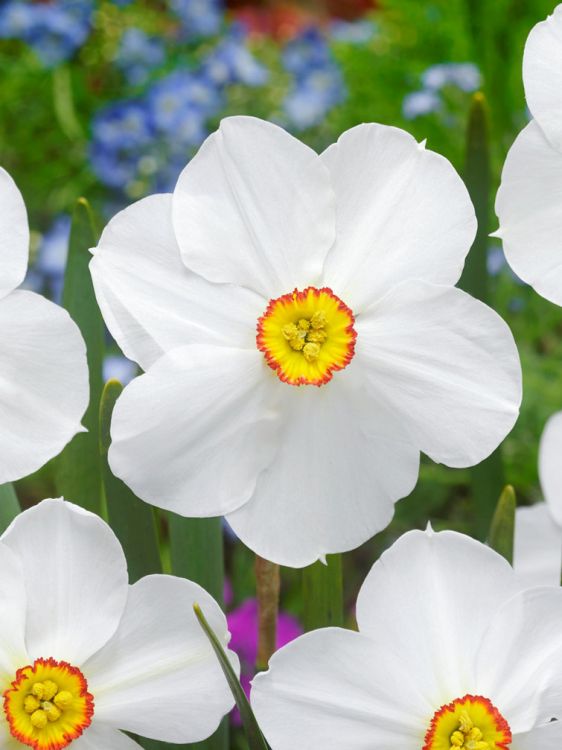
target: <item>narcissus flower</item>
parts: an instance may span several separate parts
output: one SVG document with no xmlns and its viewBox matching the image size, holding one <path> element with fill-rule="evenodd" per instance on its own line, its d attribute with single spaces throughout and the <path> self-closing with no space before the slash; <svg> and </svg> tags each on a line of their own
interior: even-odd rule
<svg viewBox="0 0 562 750">
<path fill-rule="evenodd" d="M 272 750 L 291 750 L 298 747 L 314 750 L 456 750 L 559 750 L 562 739 L 562 722 L 550 720 L 561 715 L 560 690 L 562 683 L 562 590 L 548 587 L 524 590 L 509 564 L 492 550 L 456 532 L 429 532 L 411 531 L 396 542 L 373 567 L 359 593 L 357 605 L 358 632 L 337 628 L 315 630 L 288 644 L 271 658 L 269 671 L 254 678 L 251 696 L 254 711 Z"/>
<path fill-rule="evenodd" d="M 110 466 L 142 499 L 187 516 L 225 515 L 237 535 L 260 556 L 286 565 L 303 566 L 328 553 L 352 549 L 389 524 L 395 501 L 411 492 L 417 479 L 420 449 L 435 460 L 456 467 L 476 464 L 490 453 L 514 425 L 520 400 L 520 365 L 510 330 L 492 310 L 454 287 L 475 232 L 475 214 L 464 185 L 449 163 L 399 129 L 371 124 L 349 130 L 321 156 L 273 124 L 246 117 L 226 118 L 182 173 L 173 195 L 150 196 L 117 215 L 105 230 L 91 265 L 96 294 L 107 323 L 126 355 L 147 372 L 127 386 L 114 411 Z"/>
<path fill-rule="evenodd" d="M 530 585 L 560 585 L 562 573 L 562 412 L 558 412 L 549 419 L 542 434 L 539 451 L 539 475 L 545 501 L 532 506 L 517 509 L 515 536 L 514 565 L 519 575 Z"/>
<path fill-rule="evenodd" d="M 29 245 L 29 233 L 25 206 L 20 192 L 7 172 L 0 168 L 0 484 L 20 478 L 36 470 L 61 451 L 73 436 L 82 429 L 80 422 L 88 403 L 89 391 L 85 346 L 78 328 L 63 309 L 32 292 L 17 289 L 26 274 Z"/>
<path fill-rule="evenodd" d="M 496 212 L 500 221 L 500 229 L 496 234 L 502 238 L 506 258 L 517 275 L 532 286 L 539 294 L 558 305 L 562 305 L 562 248 L 560 239 L 562 231 L 562 207 L 559 196 L 562 190 L 562 4 L 547 19 L 533 28 L 526 42 L 523 64 L 523 78 L 528 106 L 534 119 L 519 135 L 508 153 L 496 202 Z"/>
<path fill-rule="evenodd" d="M 100 518 L 62 500 L 46 500 L 18 517 L 0 539 L 0 694 L 3 705 L 0 714 L 0 746 L 4 750 L 60 750 L 70 746 L 75 750 L 139 750 L 140 746 L 120 730 L 169 742 L 195 742 L 210 736 L 223 716 L 234 703 L 218 662 L 193 613 L 192 604 L 197 601 L 225 647 L 229 638 L 225 618 L 215 601 L 195 583 L 170 576 L 150 575 L 129 587 L 125 557 L 116 536 Z M 236 656 L 229 651 L 234 667 L 239 668 Z"/>
</svg>

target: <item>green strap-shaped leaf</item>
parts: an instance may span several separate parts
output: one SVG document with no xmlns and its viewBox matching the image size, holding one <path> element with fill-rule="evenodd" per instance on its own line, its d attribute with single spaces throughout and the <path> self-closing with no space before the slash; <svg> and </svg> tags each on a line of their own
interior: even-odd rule
<svg viewBox="0 0 562 750">
<path fill-rule="evenodd" d="M 342 558 L 340 554 L 328 555 L 326 565 L 319 561 L 303 569 L 303 622 L 305 630 L 308 631 L 323 627 L 343 625 Z"/>
<path fill-rule="evenodd" d="M 127 559 L 131 584 L 145 575 L 162 572 L 157 533 L 153 508 L 139 499 L 121 480 L 114 476 L 108 464 L 108 452 L 111 441 L 110 432 L 111 419 L 115 403 L 124 388 L 117 380 L 110 380 L 103 390 L 100 407 L 100 449 L 103 478 L 108 517 L 110 523 L 122 545 Z"/>
<path fill-rule="evenodd" d="M 219 640 L 210 627 L 201 609 L 198 604 L 194 604 L 194 611 L 215 652 L 237 705 L 248 742 L 249 750 L 268 750 L 268 746 L 263 736 L 249 702 L 234 670 Z"/>
<path fill-rule="evenodd" d="M 172 574 L 184 577 L 201 585 L 222 607 L 224 582 L 224 544 L 221 518 L 185 518 L 173 513 L 169 513 L 170 550 Z M 202 742 L 189 745 L 193 750 L 229 750 L 229 733 L 228 720 L 224 719 L 219 728 L 213 736 Z"/>
<path fill-rule="evenodd" d="M 515 532 L 516 498 L 514 489 L 511 485 L 507 485 L 503 490 L 498 501 L 491 525 L 488 540 L 489 546 L 504 557 L 511 564 L 513 564 L 514 536 Z"/>
<path fill-rule="evenodd" d="M 102 388 L 102 366 L 104 347 L 104 335 L 103 322 L 95 297 L 88 266 L 91 256 L 89 250 L 98 243 L 98 234 L 91 209 L 87 201 L 82 198 L 77 201 L 73 215 L 68 258 L 64 282 L 63 305 L 80 329 L 86 345 L 90 387 L 90 401 L 82 422 L 88 431 L 75 436 L 59 457 L 56 466 L 56 481 L 58 492 L 66 498 L 97 514 L 101 513 L 101 463 L 99 451 L 99 423 L 98 414 Z"/>
<path fill-rule="evenodd" d="M 465 264 L 459 286 L 473 296 L 488 304 L 490 303 L 487 267 L 487 255 L 490 227 L 491 176 L 488 111 L 485 99 L 481 93 L 476 93 L 472 100 L 467 131 L 466 162 L 464 174 L 466 185 L 475 208 L 478 225 L 477 234 Z M 475 514 L 474 520 L 476 533 L 481 540 L 485 539 L 491 520 L 496 500 L 504 484 L 504 474 L 500 448 L 497 449 L 490 457 L 470 470 L 472 497 Z"/>
<path fill-rule="evenodd" d="M 20 512 L 20 505 L 14 488 L 11 483 L 0 485 L 0 533 L 3 533 L 8 526 Z"/>
</svg>

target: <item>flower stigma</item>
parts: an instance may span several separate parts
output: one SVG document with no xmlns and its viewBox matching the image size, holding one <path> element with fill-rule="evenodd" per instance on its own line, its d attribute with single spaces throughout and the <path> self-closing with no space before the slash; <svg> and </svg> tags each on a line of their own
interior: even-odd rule
<svg viewBox="0 0 562 750">
<path fill-rule="evenodd" d="M 293 292 L 270 301 L 264 315 L 259 318 L 257 326 L 257 348 L 263 352 L 268 365 L 275 371 L 280 380 L 291 385 L 323 385 L 331 379 L 333 372 L 345 368 L 354 356 L 356 333 L 353 326 L 355 321 L 352 311 L 328 288 L 309 287 L 300 292 L 296 288 Z"/>
<path fill-rule="evenodd" d="M 480 696 L 467 695 L 463 698 L 457 699 L 451 703 L 443 706 L 435 713 L 425 737 L 425 743 L 422 750 L 509 750 L 509 745 L 512 741 L 512 735 L 509 725 L 494 705 L 487 699 Z"/>
<path fill-rule="evenodd" d="M 4 692 L 4 710 L 12 736 L 23 744 L 38 750 L 60 750 L 79 737 L 91 722 L 94 710 L 93 696 L 88 691 L 87 682 L 80 670 L 63 661 L 39 658 L 31 665 L 18 670 L 10 688 Z"/>
</svg>

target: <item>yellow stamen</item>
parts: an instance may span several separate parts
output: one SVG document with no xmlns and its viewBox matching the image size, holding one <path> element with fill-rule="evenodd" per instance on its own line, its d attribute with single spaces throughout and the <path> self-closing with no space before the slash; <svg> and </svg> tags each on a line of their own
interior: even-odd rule
<svg viewBox="0 0 562 750">
<path fill-rule="evenodd" d="M 31 716 L 31 723 L 35 728 L 40 729 L 44 729 L 48 722 L 47 714 L 41 709 L 34 712 Z"/>
</svg>

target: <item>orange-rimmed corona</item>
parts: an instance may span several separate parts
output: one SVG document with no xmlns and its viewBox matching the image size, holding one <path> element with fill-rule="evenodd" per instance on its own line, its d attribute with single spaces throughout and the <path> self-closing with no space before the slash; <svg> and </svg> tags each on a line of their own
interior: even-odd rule
<svg viewBox="0 0 562 750">
<path fill-rule="evenodd" d="M 31 665 L 18 670 L 10 688 L 4 692 L 4 710 L 12 736 L 23 744 L 38 750 L 60 750 L 79 737 L 91 723 L 94 710 L 93 696 L 88 692 L 87 681 L 80 670 L 63 661 L 57 661 L 51 658 L 45 659 L 39 658 Z"/>
<path fill-rule="evenodd" d="M 295 290 L 276 299 L 271 300 L 263 316 L 257 322 L 257 347 L 263 353 L 268 364 L 283 382 L 293 385 L 323 385 L 331 379 L 333 372 L 345 368 L 353 358 L 357 333 L 354 328 L 354 316 L 350 308 L 328 288 L 309 287 L 301 291 Z"/>
<path fill-rule="evenodd" d="M 435 713 L 425 737 L 425 743 L 422 750 L 508 750 L 512 739 L 511 731 L 507 722 L 496 707 L 486 697 L 467 695 L 443 706 Z"/>
</svg>

